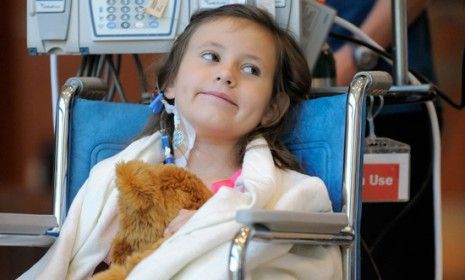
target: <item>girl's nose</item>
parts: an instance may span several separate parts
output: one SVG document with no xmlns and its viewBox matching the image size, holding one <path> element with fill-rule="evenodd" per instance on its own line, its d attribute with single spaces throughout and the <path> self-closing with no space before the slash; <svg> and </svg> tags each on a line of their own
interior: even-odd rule
<svg viewBox="0 0 465 280">
<path fill-rule="evenodd" d="M 217 74 L 216 79 L 217 82 L 225 83 L 227 86 L 232 87 L 236 84 L 235 79 L 233 74 L 231 70 L 229 69 L 223 69 Z"/>
</svg>

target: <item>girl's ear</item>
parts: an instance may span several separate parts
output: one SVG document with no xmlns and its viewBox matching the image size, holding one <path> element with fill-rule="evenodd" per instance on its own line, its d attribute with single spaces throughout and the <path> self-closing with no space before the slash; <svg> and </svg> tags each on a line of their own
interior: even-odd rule
<svg viewBox="0 0 465 280">
<path fill-rule="evenodd" d="M 284 92 L 280 92 L 275 99 L 275 102 L 272 101 L 265 112 L 260 123 L 263 127 L 269 127 L 274 125 L 279 122 L 284 115 L 288 110 L 290 104 L 290 100 L 288 95 Z"/>
<path fill-rule="evenodd" d="M 175 98 L 174 89 L 171 87 L 167 87 L 164 91 L 164 96 L 169 99 L 173 99 Z"/>
</svg>

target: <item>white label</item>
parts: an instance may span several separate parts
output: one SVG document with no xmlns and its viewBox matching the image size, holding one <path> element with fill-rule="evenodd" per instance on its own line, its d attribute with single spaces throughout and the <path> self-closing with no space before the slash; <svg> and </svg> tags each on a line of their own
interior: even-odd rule
<svg viewBox="0 0 465 280">
<path fill-rule="evenodd" d="M 152 15 L 158 18 L 161 18 L 168 4 L 168 0 L 150 0 L 147 5 L 144 9 L 144 11 L 148 14 Z"/>
<path fill-rule="evenodd" d="M 231 4 L 246 4 L 246 0 L 199 0 L 199 7 L 202 9 L 210 9 L 219 7 L 224 5 Z"/>
<path fill-rule="evenodd" d="M 286 2 L 288 1 L 285 0 L 276 0 L 275 2 L 275 6 L 279 8 L 282 8 L 286 6 Z"/>
<path fill-rule="evenodd" d="M 63 0 L 36 0 L 35 3 L 35 9 L 37 13 L 59 13 L 64 12 L 65 1 Z"/>
</svg>

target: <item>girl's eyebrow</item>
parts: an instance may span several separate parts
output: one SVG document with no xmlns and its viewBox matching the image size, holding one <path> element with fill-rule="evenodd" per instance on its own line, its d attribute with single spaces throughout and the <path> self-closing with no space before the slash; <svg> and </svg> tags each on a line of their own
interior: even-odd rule
<svg viewBox="0 0 465 280">
<path fill-rule="evenodd" d="M 226 48 L 223 45 L 213 41 L 208 41 L 203 43 L 198 46 L 199 49 L 207 47 L 214 47 L 222 49 Z"/>
<path fill-rule="evenodd" d="M 212 41 L 208 41 L 203 43 L 198 46 L 198 49 L 201 49 L 207 47 L 214 47 L 222 50 L 226 48 L 222 44 Z M 263 61 L 260 57 L 253 54 L 249 54 L 247 53 L 243 55 L 243 57 L 249 59 L 254 60 L 258 62 L 262 62 Z"/>
</svg>

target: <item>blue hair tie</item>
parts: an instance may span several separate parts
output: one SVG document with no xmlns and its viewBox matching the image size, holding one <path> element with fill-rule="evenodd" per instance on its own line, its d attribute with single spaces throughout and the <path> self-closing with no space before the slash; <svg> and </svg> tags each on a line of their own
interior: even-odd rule
<svg viewBox="0 0 465 280">
<path fill-rule="evenodd" d="M 153 112 L 153 113 L 158 114 L 160 113 L 163 107 L 163 101 L 162 103 L 163 97 L 163 92 L 161 91 L 159 91 L 158 95 L 155 97 L 149 105 L 149 106 Z"/>
<path fill-rule="evenodd" d="M 164 155 L 164 163 L 167 164 L 173 164 L 175 163 L 173 155 L 171 151 L 170 144 L 169 136 L 165 134 L 166 135 L 162 135 L 161 138 L 162 151 Z"/>
</svg>

